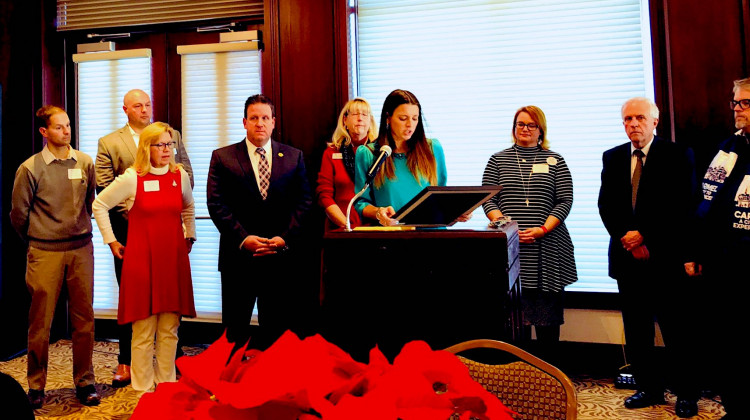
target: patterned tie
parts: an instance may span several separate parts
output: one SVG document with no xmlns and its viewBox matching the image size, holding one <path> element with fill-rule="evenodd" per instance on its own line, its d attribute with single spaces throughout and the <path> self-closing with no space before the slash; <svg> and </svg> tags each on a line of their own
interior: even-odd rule
<svg viewBox="0 0 750 420">
<path fill-rule="evenodd" d="M 643 158 L 645 155 L 642 150 L 636 149 L 633 153 L 636 157 L 636 165 L 632 177 L 632 194 L 631 198 L 633 210 L 635 208 L 638 189 L 643 167 Z"/>
<path fill-rule="evenodd" d="M 259 180 L 260 192 L 264 200 L 267 198 L 267 193 L 270 183 L 270 172 L 268 162 L 266 158 L 265 151 L 263 148 L 259 147 L 254 151 L 259 154 L 260 158 L 258 166 L 259 176 Z"/>
</svg>

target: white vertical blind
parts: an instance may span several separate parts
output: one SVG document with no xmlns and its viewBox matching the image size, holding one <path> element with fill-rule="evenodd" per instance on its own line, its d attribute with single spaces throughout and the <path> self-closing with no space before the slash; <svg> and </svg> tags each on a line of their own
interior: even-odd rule
<svg viewBox="0 0 750 420">
<path fill-rule="evenodd" d="M 600 220 L 597 205 L 602 152 L 627 141 L 621 121 L 620 105 L 634 95 L 654 98 L 648 0 L 412 0 L 358 0 L 357 23 L 358 93 L 369 100 L 378 115 L 386 95 L 395 88 L 410 90 L 418 97 L 423 107 L 428 136 L 438 138 L 445 149 L 449 185 L 480 185 L 484 168 L 491 154 L 510 146 L 512 118 L 518 107 L 532 104 L 543 108 L 548 120 L 548 136 L 553 150 L 564 156 L 571 170 L 574 183 L 574 206 L 566 222 L 573 237 L 579 281 L 566 290 L 576 291 L 617 292 L 616 283 L 607 276 L 607 248 L 609 237 Z M 481 225 L 487 221 L 480 208 L 471 223 Z"/>
<path fill-rule="evenodd" d="M 76 62 L 77 83 L 78 149 L 96 159 L 99 138 L 125 125 L 128 119 L 122 109 L 124 96 L 130 89 L 141 89 L 151 95 L 152 87 L 150 53 L 147 57 L 127 58 Z M 94 308 L 96 317 L 116 317 L 119 291 L 114 272 L 113 257 L 108 246 L 104 244 L 96 224 L 92 219 L 94 238 L 95 277 L 94 282 Z"/>
<path fill-rule="evenodd" d="M 242 123 L 245 100 L 250 96 L 261 92 L 260 79 L 260 53 L 256 51 L 234 51 L 230 52 L 191 54 L 182 54 L 182 132 L 193 167 L 195 180 L 196 222 L 198 238 L 190 255 L 196 307 L 200 318 L 220 320 L 221 300 L 220 277 L 218 265 L 219 234 L 209 216 L 206 204 L 206 184 L 211 155 L 214 149 L 241 141 L 247 135 Z"/>
</svg>

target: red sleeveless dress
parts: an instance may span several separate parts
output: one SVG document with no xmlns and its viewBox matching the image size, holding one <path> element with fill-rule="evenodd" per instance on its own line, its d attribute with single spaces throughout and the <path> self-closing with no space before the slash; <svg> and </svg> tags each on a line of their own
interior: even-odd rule
<svg viewBox="0 0 750 420">
<path fill-rule="evenodd" d="M 190 317 L 196 317 L 193 296 L 191 273 L 186 243 L 184 239 L 181 216 L 182 206 L 181 172 L 177 171 L 161 175 L 149 174 L 137 177 L 137 188 L 133 206 L 128 214 L 128 235 L 123 264 L 119 298 L 118 319 L 119 324 L 130 323 L 163 312 L 173 312 Z"/>
</svg>

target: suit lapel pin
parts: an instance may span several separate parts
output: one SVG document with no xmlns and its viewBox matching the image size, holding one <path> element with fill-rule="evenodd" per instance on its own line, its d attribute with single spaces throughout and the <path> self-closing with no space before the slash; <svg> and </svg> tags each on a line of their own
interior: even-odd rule
<svg viewBox="0 0 750 420">
<path fill-rule="evenodd" d="M 278 154 L 278 158 L 279 156 L 280 158 L 284 156 L 283 153 L 279 152 Z"/>
</svg>

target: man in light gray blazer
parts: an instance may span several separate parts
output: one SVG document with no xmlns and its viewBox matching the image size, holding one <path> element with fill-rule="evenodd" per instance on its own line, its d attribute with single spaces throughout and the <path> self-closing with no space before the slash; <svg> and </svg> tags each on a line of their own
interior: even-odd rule
<svg viewBox="0 0 750 420">
<path fill-rule="evenodd" d="M 139 136 L 143 129 L 151 123 L 152 115 L 151 100 L 147 93 L 137 88 L 126 93 L 123 102 L 123 109 L 128 118 L 128 123 L 123 127 L 99 139 L 95 166 L 97 193 L 101 191 L 134 164 Z M 119 345 L 120 351 L 117 370 L 113 378 L 112 386 L 117 388 L 126 386 L 130 383 L 131 324 L 118 326 Z M 125 203 L 121 204 L 110 211 L 110 219 L 115 236 L 125 245 L 127 236 L 128 225 L 127 220 L 127 210 Z M 179 132 L 175 130 L 175 161 L 183 165 L 190 178 L 191 188 L 194 184 L 192 167 Z M 114 264 L 117 281 L 119 286 L 121 280 L 122 260 L 115 257 Z"/>
</svg>

